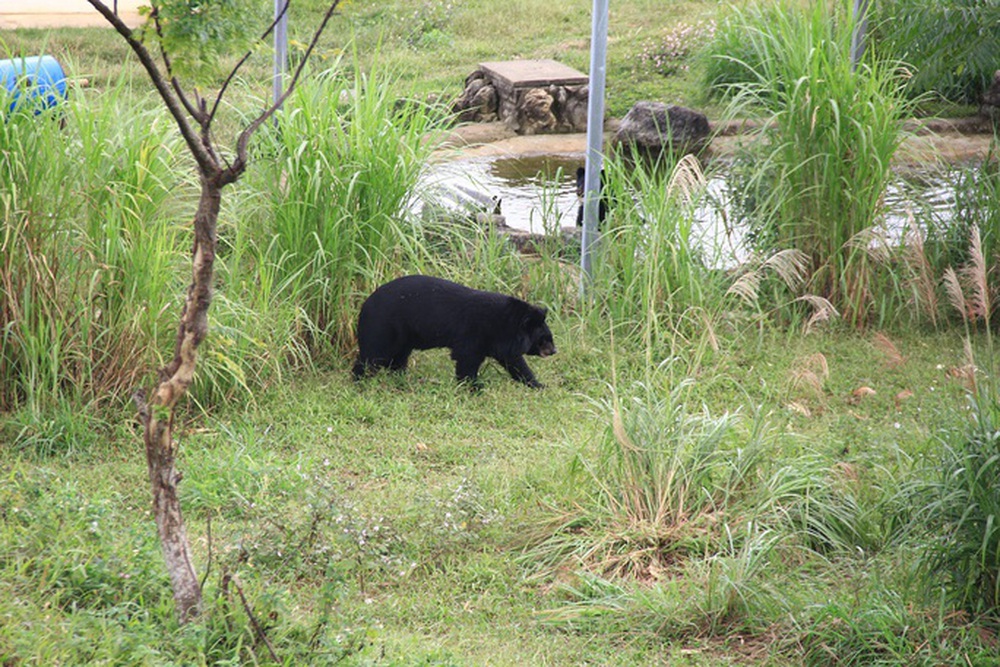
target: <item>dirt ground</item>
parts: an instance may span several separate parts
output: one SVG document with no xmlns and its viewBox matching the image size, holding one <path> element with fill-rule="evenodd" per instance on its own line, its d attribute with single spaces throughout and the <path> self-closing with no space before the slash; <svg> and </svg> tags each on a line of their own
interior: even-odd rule
<svg viewBox="0 0 1000 667">
<path fill-rule="evenodd" d="M 0 0 L 0 29 L 29 28 L 77 27 L 110 27 L 106 20 L 85 0 Z M 148 5 L 148 0 L 103 0 L 106 6 L 113 10 L 117 9 L 118 16 L 128 25 L 132 27 L 138 26 L 141 21 L 139 6 Z"/>
<path fill-rule="evenodd" d="M 978 118 L 948 120 L 936 119 L 909 123 L 907 127 L 908 135 L 897 155 L 898 164 L 904 166 L 928 165 L 937 161 L 946 164 L 958 164 L 981 161 L 988 153 L 993 136 L 991 127 Z M 541 154 L 585 153 L 586 149 L 586 134 L 556 134 L 525 136 L 518 135 L 501 122 L 466 125 L 452 131 L 444 138 L 444 148 L 437 154 L 444 159 Z M 710 145 L 710 154 L 723 157 L 732 153 L 746 137 L 745 128 L 712 126 L 717 135 Z M 605 141 L 610 140 L 617 128 L 617 119 L 608 119 L 604 129 Z"/>
</svg>

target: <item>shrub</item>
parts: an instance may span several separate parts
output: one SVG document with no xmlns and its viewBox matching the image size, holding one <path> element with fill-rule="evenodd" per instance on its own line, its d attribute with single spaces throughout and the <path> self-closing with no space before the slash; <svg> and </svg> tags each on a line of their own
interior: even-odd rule
<svg viewBox="0 0 1000 667">
<path fill-rule="evenodd" d="M 1000 40 L 1000 5 L 989 0 L 947 0 L 928 3 L 921 0 L 885 0 L 872 4 L 871 45 L 884 57 L 907 63 L 912 72 L 906 86 L 907 94 L 913 98 L 933 93 L 955 103 L 978 104 L 996 69 L 995 46 Z"/>
</svg>

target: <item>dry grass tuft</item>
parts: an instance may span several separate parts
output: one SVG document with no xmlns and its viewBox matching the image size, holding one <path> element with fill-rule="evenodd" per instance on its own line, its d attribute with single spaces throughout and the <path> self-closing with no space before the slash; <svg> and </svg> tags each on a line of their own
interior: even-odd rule
<svg viewBox="0 0 1000 667">
<path fill-rule="evenodd" d="M 890 263 L 892 256 L 892 245 L 887 237 L 886 230 L 880 227 L 866 227 L 855 234 L 845 243 L 845 248 L 863 251 L 865 255 L 875 262 L 884 265 Z"/>
<path fill-rule="evenodd" d="M 958 275 L 953 268 L 950 267 L 945 270 L 943 280 L 947 297 L 952 306 L 961 314 L 963 320 L 968 321 L 970 318 L 970 311 L 967 306 L 964 293 Z"/>
<path fill-rule="evenodd" d="M 790 387 L 793 392 L 805 391 L 810 397 L 825 404 L 826 397 L 824 386 L 830 375 L 829 367 L 826 357 L 821 353 L 816 353 L 796 360 L 790 372 Z"/>
<path fill-rule="evenodd" d="M 978 226 L 973 226 L 970 235 L 970 262 L 957 272 L 951 267 L 945 270 L 943 281 L 949 301 L 955 309 L 959 312 L 966 323 L 979 320 L 989 323 L 992 313 L 992 296 L 988 281 L 988 268 L 982 248 L 982 244 Z"/>
<path fill-rule="evenodd" d="M 970 263 L 962 269 L 962 274 L 970 288 L 971 298 L 967 300 L 970 316 L 974 319 L 981 319 L 988 323 L 991 316 L 991 297 L 987 277 L 988 269 L 982 247 L 980 232 L 978 226 L 973 226 L 970 235 Z"/>
<path fill-rule="evenodd" d="M 824 297 L 810 294 L 799 297 L 796 301 L 801 301 L 810 305 L 813 309 L 813 313 L 803 327 L 803 333 L 807 334 L 811 333 L 814 327 L 823 322 L 835 318 L 840 317 L 840 313 L 833 304 L 833 303 Z"/>
<path fill-rule="evenodd" d="M 751 306 L 756 304 L 759 294 L 759 288 L 763 279 L 768 272 L 774 273 L 790 290 L 795 291 L 804 283 L 808 267 L 808 255 L 796 249 L 786 249 L 777 252 L 762 261 L 758 259 L 752 259 L 743 267 L 743 271 L 727 291 L 727 295 L 735 295 Z"/>
<path fill-rule="evenodd" d="M 679 197 L 683 205 L 690 205 L 698 195 L 705 189 L 707 182 L 698 160 L 693 154 L 686 154 L 678 161 L 673 170 L 667 188 L 669 194 Z"/>
<path fill-rule="evenodd" d="M 939 307 L 937 293 L 931 265 L 926 255 L 925 246 L 925 234 L 917 225 L 913 218 L 912 212 L 908 212 L 908 229 L 905 235 L 903 257 L 904 263 L 911 269 L 914 300 L 917 306 L 930 318 L 932 324 L 936 327 Z"/>
<path fill-rule="evenodd" d="M 899 350 L 897 346 L 882 332 L 876 332 L 873 336 L 873 346 L 885 355 L 887 365 L 891 367 L 897 367 L 901 365 L 905 362 L 906 358 Z"/>
</svg>

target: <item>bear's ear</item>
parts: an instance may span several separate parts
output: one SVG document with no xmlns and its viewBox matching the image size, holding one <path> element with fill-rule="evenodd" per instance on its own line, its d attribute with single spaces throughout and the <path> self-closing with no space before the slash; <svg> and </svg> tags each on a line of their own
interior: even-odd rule
<svg viewBox="0 0 1000 667">
<path fill-rule="evenodd" d="M 548 312 L 546 307 L 529 304 L 529 307 L 526 311 L 523 318 L 524 323 L 528 324 L 535 321 L 544 323 Z"/>
</svg>

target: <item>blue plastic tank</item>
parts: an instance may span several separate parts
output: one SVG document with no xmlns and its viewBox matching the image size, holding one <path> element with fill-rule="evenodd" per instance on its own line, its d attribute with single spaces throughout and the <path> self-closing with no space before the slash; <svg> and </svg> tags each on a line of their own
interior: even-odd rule
<svg viewBox="0 0 1000 667">
<path fill-rule="evenodd" d="M 11 100 L 9 109 L 13 110 L 20 104 L 23 93 L 35 104 L 42 108 L 52 107 L 67 96 L 67 81 L 62 68 L 57 60 L 51 56 L 44 55 L 0 60 L 0 84 L 6 91 Z"/>
</svg>

